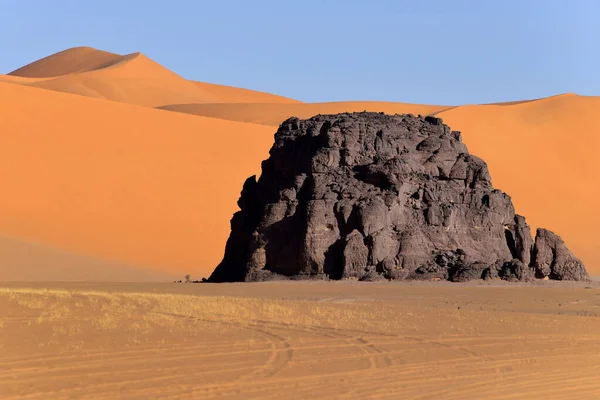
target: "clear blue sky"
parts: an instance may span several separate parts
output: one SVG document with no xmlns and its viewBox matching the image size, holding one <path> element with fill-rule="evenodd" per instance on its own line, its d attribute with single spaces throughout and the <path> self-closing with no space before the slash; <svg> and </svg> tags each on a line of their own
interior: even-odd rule
<svg viewBox="0 0 600 400">
<path fill-rule="evenodd" d="M 567 92 L 600 96 L 600 0 L 308 0 L 180 0 L 159 1 L 155 0 L 4 0 L 0 6 L 0 34 L 2 38 L 0 72 L 7 73 L 34 60 L 66 48 L 83 45 L 123 54 L 139 51 L 186 78 L 249 88 L 285 95 L 305 101 L 380 100 L 451 105 L 527 99 Z"/>
</svg>

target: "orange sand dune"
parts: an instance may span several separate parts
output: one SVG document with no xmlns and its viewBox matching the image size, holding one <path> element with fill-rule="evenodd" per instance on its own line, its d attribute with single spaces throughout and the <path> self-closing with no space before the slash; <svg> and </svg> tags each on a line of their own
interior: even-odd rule
<svg viewBox="0 0 600 400">
<path fill-rule="evenodd" d="M 0 180 L 3 184 L 3 194 L 0 198 L 0 234 L 63 249 L 67 251 L 118 261 L 126 264 L 181 274 L 188 272 L 194 275 L 210 271 L 222 256 L 225 241 L 229 233 L 229 220 L 237 207 L 236 202 L 244 180 L 250 174 L 259 172 L 261 160 L 266 157 L 273 139 L 273 128 L 194 116 L 111 102 L 0 82 L 0 104 L 4 117 L 0 119 Z"/>
<path fill-rule="evenodd" d="M 130 55 L 120 57 L 117 61 L 110 65 L 97 69 L 80 73 L 64 75 L 51 79 L 38 82 L 30 83 L 31 86 L 75 94 L 140 105 L 153 107 L 171 103 L 183 99 L 187 101 L 210 102 L 220 101 L 217 97 L 205 91 L 201 88 L 141 54 L 135 53 Z"/>
<path fill-rule="evenodd" d="M 166 110 L 236 121 L 265 125 L 278 126 L 281 122 L 290 117 L 308 118 L 317 114 L 332 114 L 344 112 L 365 111 L 385 112 L 390 114 L 399 113 L 407 113 L 427 115 L 447 109 L 447 106 L 438 106 L 402 103 L 366 101 L 366 102 L 351 101 L 347 102 L 312 103 L 292 104 L 178 104 L 168 105 L 159 108 Z"/>
<path fill-rule="evenodd" d="M 600 272 L 600 245 L 596 231 L 600 225 L 600 187 L 600 159 L 597 155 L 597 150 L 600 146 L 600 122 L 596 117 L 600 109 L 600 97 L 588 97 L 572 95 L 563 95 L 512 105 L 488 105 L 459 107 L 437 114 L 454 129 L 462 131 L 464 140 L 472 153 L 481 157 L 488 163 L 494 185 L 512 196 L 517 212 L 525 216 L 533 226 L 542 226 L 553 230 L 562 236 L 570 247 L 586 264 L 591 272 Z"/>
<path fill-rule="evenodd" d="M 285 102 L 293 103 L 297 101 L 283 97 L 261 92 L 199 82 L 189 81 L 139 53 L 135 53 L 123 56 L 87 47 L 80 47 L 66 50 L 47 57 L 27 65 L 7 75 L 0 76 L 0 81 L 29 85 L 45 89 L 134 104 L 153 107 L 176 103 L 266 102 Z"/>
</svg>

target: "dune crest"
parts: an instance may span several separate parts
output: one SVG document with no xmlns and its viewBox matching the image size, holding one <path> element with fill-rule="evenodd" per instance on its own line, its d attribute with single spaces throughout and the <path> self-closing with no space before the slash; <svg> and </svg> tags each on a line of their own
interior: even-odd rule
<svg viewBox="0 0 600 400">
<path fill-rule="evenodd" d="M 384 112 L 388 114 L 407 113 L 429 115 L 447 109 L 448 106 L 427 105 L 404 103 L 367 101 L 349 101 L 345 102 L 308 103 L 294 104 L 268 104 L 264 103 L 222 104 L 175 104 L 158 107 L 166 110 L 202 116 L 208 116 L 222 119 L 264 125 L 277 126 L 289 117 L 309 118 L 317 114 L 334 114 L 346 112 L 359 112 L 363 111 Z"/>
<path fill-rule="evenodd" d="M 235 87 L 204 82 L 191 81 L 203 90 L 212 94 L 220 99 L 224 103 L 273 103 L 294 104 L 298 104 L 303 102 L 282 96 L 269 93 Z"/>
<path fill-rule="evenodd" d="M 7 74 L 12 76 L 32 78 L 44 78 L 55 77 L 64 75 L 89 71 L 100 68 L 116 61 L 123 57 L 117 54 L 95 49 L 90 47 L 75 47 L 48 56 L 17 69 Z"/>
</svg>

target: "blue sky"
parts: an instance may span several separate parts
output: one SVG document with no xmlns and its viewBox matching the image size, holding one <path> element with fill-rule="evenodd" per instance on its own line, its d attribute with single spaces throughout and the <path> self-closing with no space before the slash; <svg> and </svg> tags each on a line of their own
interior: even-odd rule
<svg viewBox="0 0 600 400">
<path fill-rule="evenodd" d="M 567 92 L 600 96 L 600 1 L 592 0 L 370 0 L 213 0 L 209 1 L 99 0 L 5 0 L 1 6 L 0 33 L 2 39 L 0 73 L 6 73 L 46 55 L 75 46 L 88 46 L 123 54 L 139 51 L 188 79 L 250 88 L 285 95 L 305 101 L 376 100 L 451 105 L 505 101 L 540 97 Z"/>
</svg>

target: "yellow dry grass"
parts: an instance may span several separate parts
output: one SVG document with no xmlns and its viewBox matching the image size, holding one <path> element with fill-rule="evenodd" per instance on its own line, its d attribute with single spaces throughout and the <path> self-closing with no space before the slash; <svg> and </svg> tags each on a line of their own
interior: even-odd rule
<svg viewBox="0 0 600 400">
<path fill-rule="evenodd" d="M 177 294 L 86 291 L 56 289 L 0 288 L 0 296 L 14 302 L 22 308 L 40 312 L 35 322 L 39 324 L 63 320 L 70 322 L 69 317 L 79 315 L 83 311 L 87 314 L 84 318 L 95 327 L 105 330 L 130 329 L 148 329 L 153 325 L 171 328 L 181 328 L 191 322 L 193 326 L 217 319 L 224 324 L 242 321 L 257 320 L 286 325 L 300 325 L 315 327 L 339 328 L 350 325 L 358 329 L 373 329 L 384 331 L 395 328 L 395 320 L 386 319 L 386 310 L 382 308 L 365 310 L 365 304 L 347 304 L 343 307 L 328 303 L 316 303 L 298 300 L 260 299 L 248 297 L 200 296 Z M 381 321 L 374 327 L 372 321 Z"/>
</svg>

